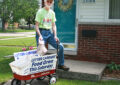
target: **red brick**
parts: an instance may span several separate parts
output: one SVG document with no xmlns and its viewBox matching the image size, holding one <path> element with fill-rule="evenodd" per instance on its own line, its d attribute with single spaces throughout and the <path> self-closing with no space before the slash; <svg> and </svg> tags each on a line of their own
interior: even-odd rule
<svg viewBox="0 0 120 85">
<path fill-rule="evenodd" d="M 79 24 L 78 31 L 78 55 L 77 53 L 76 57 L 71 57 L 71 59 L 83 60 L 88 61 L 96 62 L 105 63 L 111 63 L 112 61 L 118 64 L 120 64 L 120 37 L 120 25 L 117 26 L 113 25 L 85 25 Z M 94 39 L 88 38 L 83 38 L 81 32 L 81 31 L 85 29 L 88 30 L 96 30 L 98 34 Z"/>
</svg>

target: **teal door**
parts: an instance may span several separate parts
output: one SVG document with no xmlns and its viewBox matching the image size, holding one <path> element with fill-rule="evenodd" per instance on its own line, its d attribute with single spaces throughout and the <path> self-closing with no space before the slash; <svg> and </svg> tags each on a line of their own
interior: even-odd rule
<svg viewBox="0 0 120 85">
<path fill-rule="evenodd" d="M 76 0 L 55 0 L 54 10 L 56 14 L 56 19 L 57 19 L 56 23 L 57 29 L 57 33 L 59 38 L 62 43 L 75 43 L 75 27 L 76 13 Z"/>
</svg>

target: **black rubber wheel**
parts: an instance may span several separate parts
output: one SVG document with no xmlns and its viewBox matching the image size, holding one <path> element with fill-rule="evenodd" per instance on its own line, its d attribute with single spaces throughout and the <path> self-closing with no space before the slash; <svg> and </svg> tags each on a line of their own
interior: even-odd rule
<svg viewBox="0 0 120 85">
<path fill-rule="evenodd" d="M 11 85 L 21 85 L 21 80 L 15 79 L 13 79 L 11 83 Z"/>
<path fill-rule="evenodd" d="M 58 81 L 59 78 L 57 74 L 55 73 L 51 75 L 53 76 L 51 77 L 55 77 Z"/>
<path fill-rule="evenodd" d="M 45 76 L 37 78 L 37 80 L 43 80 L 47 77 Z"/>
</svg>

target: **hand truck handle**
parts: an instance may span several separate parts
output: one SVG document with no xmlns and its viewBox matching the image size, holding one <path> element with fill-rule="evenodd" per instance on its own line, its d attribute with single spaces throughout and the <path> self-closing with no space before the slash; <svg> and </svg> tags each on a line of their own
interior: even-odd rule
<svg viewBox="0 0 120 85">
<path fill-rule="evenodd" d="M 58 57 L 59 46 L 60 42 L 59 41 L 55 41 L 57 42 L 57 59 Z"/>
</svg>

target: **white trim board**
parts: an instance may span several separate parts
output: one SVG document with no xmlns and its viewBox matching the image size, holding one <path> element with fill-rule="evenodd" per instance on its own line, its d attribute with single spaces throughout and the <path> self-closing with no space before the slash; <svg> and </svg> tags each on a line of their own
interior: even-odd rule
<svg viewBox="0 0 120 85">
<path fill-rule="evenodd" d="M 77 51 L 68 50 L 64 50 L 64 54 L 67 55 L 77 55 Z M 47 53 L 56 53 L 56 50 L 49 49 Z"/>
<path fill-rule="evenodd" d="M 75 48 L 68 48 L 64 46 L 64 50 L 68 50 L 71 51 L 69 50 L 76 51 L 76 47 L 75 43 L 63 43 L 61 44 L 68 46 L 66 45 L 70 46 L 69 45 L 75 46 Z M 54 48 L 50 45 L 48 43 L 48 46 L 49 50 L 53 50 Z"/>
</svg>

